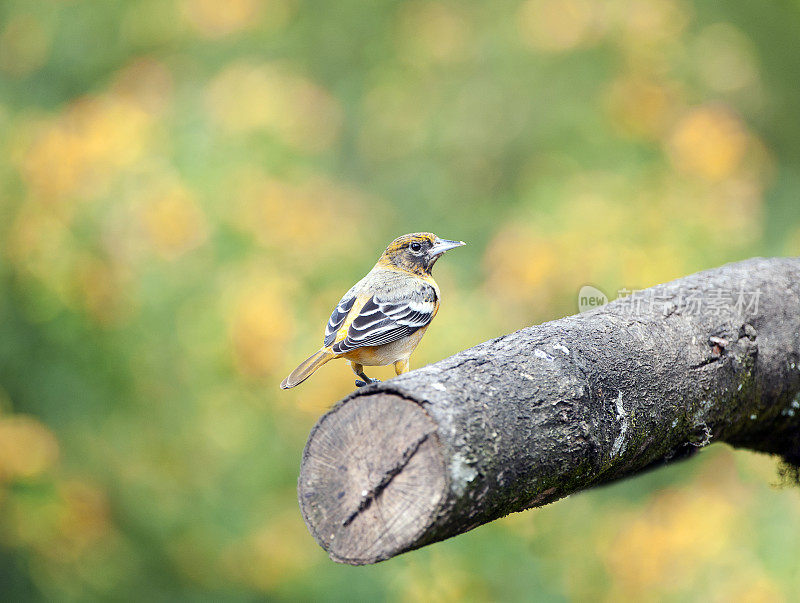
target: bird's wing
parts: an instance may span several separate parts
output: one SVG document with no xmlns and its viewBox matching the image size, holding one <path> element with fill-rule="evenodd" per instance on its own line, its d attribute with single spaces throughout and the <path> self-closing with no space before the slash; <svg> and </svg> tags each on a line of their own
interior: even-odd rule
<svg viewBox="0 0 800 603">
<path fill-rule="evenodd" d="M 402 297 L 374 295 L 363 304 L 350 324 L 345 336 L 340 340 L 335 342 L 331 348 L 334 353 L 341 354 L 362 347 L 381 345 L 393 342 L 408 336 L 430 323 L 437 310 L 437 302 L 435 290 L 425 283 Z"/>
<path fill-rule="evenodd" d="M 354 304 L 357 296 L 351 290 L 342 298 L 333 311 L 326 326 L 323 345 L 327 347 L 334 343 L 338 332 L 344 323 Z"/>
</svg>

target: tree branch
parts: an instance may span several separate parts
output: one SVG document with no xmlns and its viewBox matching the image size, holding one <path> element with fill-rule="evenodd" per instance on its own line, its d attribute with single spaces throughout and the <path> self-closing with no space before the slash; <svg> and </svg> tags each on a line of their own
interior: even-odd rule
<svg viewBox="0 0 800 603">
<path fill-rule="evenodd" d="M 303 456 L 298 489 L 301 510 L 312 535 L 334 560 L 352 564 L 371 563 L 456 535 L 509 513 L 543 505 L 577 491 L 613 481 L 686 456 L 714 441 L 780 455 L 792 462 L 800 461 L 800 258 L 754 259 L 695 274 L 611 303 L 599 309 L 505 335 L 408 374 L 355 391 L 322 417 L 312 431 Z"/>
</svg>

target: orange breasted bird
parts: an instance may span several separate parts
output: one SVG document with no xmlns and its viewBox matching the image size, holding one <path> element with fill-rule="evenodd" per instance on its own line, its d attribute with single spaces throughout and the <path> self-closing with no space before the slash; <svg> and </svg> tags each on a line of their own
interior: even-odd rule
<svg viewBox="0 0 800 603">
<path fill-rule="evenodd" d="M 370 272 L 346 293 L 333 311 L 326 326 L 322 348 L 300 364 L 279 386 L 284 390 L 300 384 L 328 361 L 339 358 L 348 360 L 353 371 L 360 379 L 355 381 L 357 388 L 378 381 L 365 376 L 364 366 L 380 366 L 393 364 L 397 375 L 409 372 L 411 355 L 438 311 L 440 295 L 439 287 L 430 274 L 434 264 L 447 251 L 466 243 L 442 239 L 431 233 L 422 232 L 404 235 L 394 240 L 386 249 Z"/>
</svg>

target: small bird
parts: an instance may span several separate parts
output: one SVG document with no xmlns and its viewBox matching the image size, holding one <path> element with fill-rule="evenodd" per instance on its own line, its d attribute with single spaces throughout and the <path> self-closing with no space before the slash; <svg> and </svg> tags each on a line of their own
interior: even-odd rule
<svg viewBox="0 0 800 603">
<path fill-rule="evenodd" d="M 441 239 L 432 233 L 423 232 L 403 235 L 394 240 L 383 253 L 371 271 L 346 293 L 333 311 L 326 326 L 322 348 L 299 365 L 279 386 L 284 390 L 300 384 L 328 361 L 339 358 L 348 360 L 353 371 L 360 379 L 355 382 L 357 387 L 380 381 L 365 376 L 364 366 L 381 366 L 393 363 L 397 376 L 410 370 L 409 359 L 438 310 L 440 293 L 438 285 L 431 276 L 432 268 L 439 257 L 450 249 L 465 245 L 464 242 Z"/>
</svg>

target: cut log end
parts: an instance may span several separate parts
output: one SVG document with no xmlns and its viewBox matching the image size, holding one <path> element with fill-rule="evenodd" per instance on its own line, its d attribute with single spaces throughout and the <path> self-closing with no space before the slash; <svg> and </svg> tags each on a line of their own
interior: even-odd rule
<svg viewBox="0 0 800 603">
<path fill-rule="evenodd" d="M 356 565 L 374 563 L 411 548 L 434 521 L 449 484 L 441 445 L 434 422 L 418 404 L 395 395 L 382 393 L 353 398 L 321 419 L 310 437 L 305 450 L 298 486 L 302 514 L 309 530 L 334 561 Z"/>
</svg>

